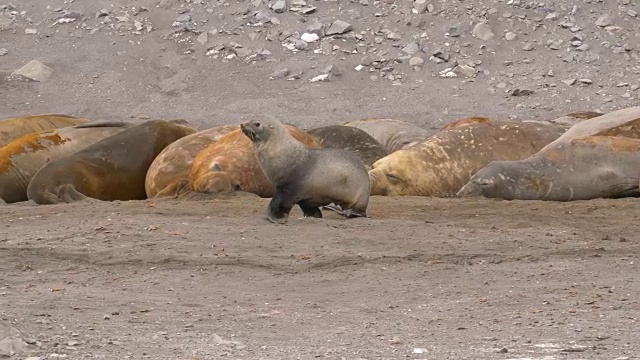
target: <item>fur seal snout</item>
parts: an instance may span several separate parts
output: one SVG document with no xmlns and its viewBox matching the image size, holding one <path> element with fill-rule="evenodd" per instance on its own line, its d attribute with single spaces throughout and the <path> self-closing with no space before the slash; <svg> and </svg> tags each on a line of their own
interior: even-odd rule
<svg viewBox="0 0 640 360">
<path fill-rule="evenodd" d="M 254 120 L 241 123 L 241 131 L 252 141 L 255 155 L 264 173 L 273 184 L 274 194 L 268 207 L 267 219 L 276 223 L 285 223 L 293 206 L 299 205 L 305 217 L 323 217 L 320 208 L 333 203 L 341 209 L 328 207 L 346 217 L 365 217 L 369 200 L 370 188 L 369 178 L 364 163 L 350 151 L 341 149 L 310 149 L 294 139 L 280 122 L 275 120 Z"/>
</svg>

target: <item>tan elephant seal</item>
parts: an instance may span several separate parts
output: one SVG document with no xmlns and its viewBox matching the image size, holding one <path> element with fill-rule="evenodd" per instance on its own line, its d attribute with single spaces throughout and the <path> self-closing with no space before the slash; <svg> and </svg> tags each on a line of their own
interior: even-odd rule
<svg viewBox="0 0 640 360">
<path fill-rule="evenodd" d="M 372 184 L 371 195 L 406 196 L 443 196 L 456 194 L 474 173 L 494 160 L 517 160 L 531 156 L 543 147 L 563 134 L 567 128 L 551 124 L 523 123 L 506 121 L 495 121 L 491 123 L 472 124 L 439 132 L 430 138 L 411 148 L 397 151 L 377 161 L 369 172 Z"/>
<path fill-rule="evenodd" d="M 567 143 L 574 139 L 590 136 L 619 136 L 633 138 L 640 138 L 640 106 L 636 107 L 625 108 L 581 121 L 569 128 L 564 134 L 554 141 L 546 146 L 549 148 L 561 143 Z"/>
<path fill-rule="evenodd" d="M 122 122 L 94 122 L 76 126 L 47 130 L 23 136 L 0 149 L 0 196 L 7 204 L 27 200 L 27 187 L 32 178 L 39 169 L 47 163 L 67 156 L 83 149 L 99 141 L 122 131 L 131 124 Z"/>
<path fill-rule="evenodd" d="M 273 190 L 272 185 L 261 169 L 255 156 L 251 141 L 238 129 L 227 134 L 198 154 L 194 160 L 189 175 L 189 183 L 191 190 L 196 192 L 211 193 L 226 191 L 231 191 L 238 188 L 243 191 L 256 194 L 261 197 L 273 197 Z M 319 141 L 314 137 L 301 129 L 291 125 L 284 126 L 294 138 L 306 146 L 313 148 L 321 148 Z"/>
<path fill-rule="evenodd" d="M 366 132 L 383 145 L 385 149 L 389 154 L 402 149 L 406 149 L 433 135 L 437 130 L 430 131 L 405 121 L 390 119 L 363 119 L 345 123 L 344 125 L 358 128 Z"/>
<path fill-rule="evenodd" d="M 0 147 L 6 145 L 12 141 L 22 136 L 29 134 L 46 130 L 72 126 L 86 123 L 90 121 L 88 120 L 65 115 L 55 114 L 46 114 L 42 115 L 38 115 L 9 118 L 0 120 Z"/>
<path fill-rule="evenodd" d="M 38 204 L 50 204 L 83 200 L 89 198 L 107 201 L 120 200 L 137 200 L 146 198 L 145 187 L 145 176 L 150 165 L 155 158 L 166 146 L 183 137 L 196 132 L 194 128 L 183 125 L 179 122 L 154 120 L 141 123 L 95 143 L 67 157 L 50 162 L 39 170 L 32 179 L 27 189 L 27 197 Z"/>
<path fill-rule="evenodd" d="M 560 201 L 583 200 L 598 198 L 615 198 L 633 196 L 640 196 L 639 186 L 640 176 L 640 139 L 606 136 L 589 136 L 582 138 L 574 139 L 567 143 L 556 144 L 526 159 L 515 161 L 495 161 L 478 171 L 458 193 L 458 197 L 473 196 L 480 196 L 510 200 L 549 200 Z"/>
<path fill-rule="evenodd" d="M 167 196 L 176 197 L 184 192 L 184 187 L 188 188 L 189 172 L 196 156 L 207 147 L 218 140 L 231 131 L 239 129 L 239 125 L 225 125 L 201 131 L 181 138 L 165 148 L 155 159 L 152 163 L 147 173 L 145 181 L 145 190 L 148 197 L 158 197 Z M 239 184 L 229 184 L 233 188 Z"/>
<path fill-rule="evenodd" d="M 292 137 L 283 124 L 275 120 L 253 121 L 241 123 L 242 132 L 252 141 L 255 154 L 262 170 L 273 186 L 273 196 L 268 206 L 267 219 L 275 223 L 285 224 L 293 207 L 297 204 L 301 209 L 305 217 L 322 217 L 321 207 L 333 204 L 340 208 L 339 213 L 346 217 L 365 217 L 369 199 L 370 187 L 368 175 L 364 164 L 353 152 L 342 149 L 310 149 Z"/>
<path fill-rule="evenodd" d="M 454 122 L 449 123 L 442 127 L 442 130 L 457 128 L 469 125 L 476 124 L 487 124 L 495 122 L 493 119 L 485 117 L 468 117 L 470 118 L 465 118 L 453 121 Z"/>
<path fill-rule="evenodd" d="M 356 127 L 339 125 L 331 125 L 307 130 L 308 133 L 316 137 L 320 142 L 323 148 L 345 149 L 354 152 L 363 162 L 369 168 L 376 161 L 388 154 L 382 145 L 374 138 L 364 131 Z"/>
</svg>

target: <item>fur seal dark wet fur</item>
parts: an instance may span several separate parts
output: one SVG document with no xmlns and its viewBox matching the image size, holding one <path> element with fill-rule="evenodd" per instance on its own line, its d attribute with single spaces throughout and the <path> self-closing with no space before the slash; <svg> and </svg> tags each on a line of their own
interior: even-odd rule
<svg viewBox="0 0 640 360">
<path fill-rule="evenodd" d="M 589 136 L 584 138 L 574 139 L 566 143 L 559 143 L 524 160 L 512 161 L 495 161 L 478 171 L 458 193 L 458 197 L 480 196 L 510 200 L 543 200 L 560 201 L 583 200 L 598 198 L 616 198 L 640 195 L 638 188 L 640 177 L 640 139 L 611 136 Z"/>
<path fill-rule="evenodd" d="M 369 169 L 375 161 L 389 154 L 387 152 L 379 142 L 365 131 L 353 126 L 333 125 L 307 130 L 307 132 L 319 140 L 323 148 L 346 149 L 355 153 L 364 163 Z"/>
<path fill-rule="evenodd" d="M 293 206 L 297 204 L 302 209 L 304 216 L 322 218 L 320 207 L 326 206 L 332 203 L 340 207 L 339 213 L 346 217 L 365 217 L 369 200 L 370 188 L 369 178 L 363 162 L 350 151 L 342 149 L 308 149 L 292 137 L 280 121 L 266 119 L 243 122 L 240 129 L 252 141 L 255 154 L 264 173 L 273 184 L 274 194 L 268 207 L 267 219 L 275 223 L 285 223 Z"/>
<path fill-rule="evenodd" d="M 50 162 L 39 170 L 34 176 L 27 189 L 27 197 L 38 204 L 49 204 L 78 201 L 90 198 L 107 201 L 120 200 L 138 200 L 146 198 L 145 187 L 145 177 L 150 165 L 155 158 L 166 146 L 183 137 L 196 132 L 194 128 L 183 125 L 185 121 L 173 121 L 151 120 L 134 126 L 115 135 L 111 136 L 67 157 Z"/>
</svg>

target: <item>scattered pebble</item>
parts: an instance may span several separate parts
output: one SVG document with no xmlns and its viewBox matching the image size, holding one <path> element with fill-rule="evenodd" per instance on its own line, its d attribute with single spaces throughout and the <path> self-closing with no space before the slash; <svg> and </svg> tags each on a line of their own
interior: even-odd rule
<svg viewBox="0 0 640 360">
<path fill-rule="evenodd" d="M 37 60 L 32 60 L 22 67 L 14 71 L 11 75 L 20 76 L 35 81 L 39 82 L 43 82 L 48 80 L 53 73 L 53 69 L 45 65 L 41 62 Z"/>
</svg>

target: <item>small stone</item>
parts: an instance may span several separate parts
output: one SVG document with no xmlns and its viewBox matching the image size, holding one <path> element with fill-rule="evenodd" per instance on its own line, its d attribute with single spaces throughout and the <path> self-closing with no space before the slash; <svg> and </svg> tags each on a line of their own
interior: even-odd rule
<svg viewBox="0 0 640 360">
<path fill-rule="evenodd" d="M 332 77 L 340 76 L 343 73 L 334 65 L 329 65 L 324 67 L 319 71 L 323 74 L 326 74 Z"/>
<path fill-rule="evenodd" d="M 505 40 L 510 41 L 516 40 L 518 35 L 512 32 L 507 32 L 505 35 Z"/>
<path fill-rule="evenodd" d="M 302 40 L 308 43 L 314 42 L 319 40 L 320 38 L 317 34 L 313 33 L 305 33 L 301 35 L 301 40 Z"/>
<path fill-rule="evenodd" d="M 7 17 L 0 15 L 0 31 L 5 30 L 9 30 L 11 27 L 12 22 L 13 24 L 13 20 Z"/>
<path fill-rule="evenodd" d="M 415 0 L 414 3 L 413 8 L 414 6 L 414 12 L 420 14 L 427 12 L 429 3 L 428 0 Z"/>
<path fill-rule="evenodd" d="M 397 33 L 393 32 L 391 32 L 386 35 L 386 37 L 387 39 L 392 40 L 399 40 L 401 39 L 401 35 Z"/>
<path fill-rule="evenodd" d="M 364 67 L 364 66 L 360 64 L 358 65 L 354 68 L 354 70 L 359 71 L 361 71 Z"/>
<path fill-rule="evenodd" d="M 609 14 L 603 14 L 596 20 L 595 24 L 600 27 L 605 27 L 609 26 L 613 24 L 612 20 Z"/>
<path fill-rule="evenodd" d="M 107 314 L 108 315 L 104 315 L 103 318 L 105 320 L 110 320 L 111 318 L 111 316 Z"/>
<path fill-rule="evenodd" d="M 36 29 L 30 28 L 26 28 L 28 29 L 25 29 L 24 33 L 27 35 L 34 35 L 38 33 L 38 30 Z"/>
<path fill-rule="evenodd" d="M 341 20 L 337 20 L 332 23 L 328 29 L 327 28 L 326 35 L 328 36 L 336 34 L 342 34 L 348 31 L 352 30 L 352 25 L 348 23 Z"/>
<path fill-rule="evenodd" d="M 577 51 L 584 52 L 588 50 L 590 49 L 588 48 L 590 48 L 588 44 L 582 44 L 575 49 Z"/>
<path fill-rule="evenodd" d="M 408 54 L 408 55 L 412 55 L 419 52 L 420 50 L 420 49 L 419 45 L 415 42 L 412 42 L 403 47 L 402 51 Z"/>
<path fill-rule="evenodd" d="M 54 70 L 37 60 L 32 60 L 22 67 L 14 71 L 12 74 L 13 75 L 21 76 L 30 79 L 34 81 L 42 82 L 48 80 Z"/>
<path fill-rule="evenodd" d="M 414 57 L 412 57 L 409 61 L 409 65 L 412 66 L 421 66 L 424 64 L 424 60 L 422 57 L 416 56 Z"/>
<path fill-rule="evenodd" d="M 272 10 L 277 13 L 281 13 L 285 12 L 287 8 L 287 4 L 285 0 L 277 0 L 271 7 Z"/>
<path fill-rule="evenodd" d="M 286 77 L 290 74 L 290 70 L 288 68 L 284 68 L 275 71 L 270 74 L 269 79 L 281 79 Z"/>
<path fill-rule="evenodd" d="M 577 80 L 575 79 L 563 79 L 565 80 L 560 80 L 564 83 L 569 86 L 570 86 L 576 83 Z"/>
<path fill-rule="evenodd" d="M 320 37 L 324 36 L 324 25 L 321 23 L 317 22 L 308 26 L 306 32 L 308 33 L 312 33 L 317 35 Z"/>
<path fill-rule="evenodd" d="M 527 51 L 531 51 L 535 49 L 533 44 L 531 43 L 526 43 L 522 48 L 522 50 Z"/>
<path fill-rule="evenodd" d="M 327 74 L 323 74 L 316 76 L 309 80 L 309 81 L 313 83 L 315 82 L 324 81 L 328 81 L 329 79 L 329 75 Z"/>
<path fill-rule="evenodd" d="M 8 52 L 9 51 L 5 48 L 0 48 L 0 56 L 3 56 L 7 54 Z"/>
<path fill-rule="evenodd" d="M 472 35 L 482 40 L 487 41 L 491 39 L 495 36 L 490 27 L 485 23 L 482 22 L 475 25 L 472 31 Z"/>
<path fill-rule="evenodd" d="M 499 353 L 508 353 L 508 349 L 504 347 L 500 349 L 496 352 Z"/>
<path fill-rule="evenodd" d="M 590 79 L 586 78 L 585 78 L 578 79 L 579 82 L 585 84 L 591 84 L 594 82 Z"/>
<path fill-rule="evenodd" d="M 203 46 L 207 44 L 208 40 L 208 33 L 206 32 L 202 32 L 196 39 L 196 40 L 199 44 L 203 45 Z"/>
<path fill-rule="evenodd" d="M 514 89 L 511 93 L 510 95 L 513 96 L 517 97 L 518 96 L 528 96 L 533 94 L 534 92 L 533 90 L 521 89 Z"/>
<path fill-rule="evenodd" d="M 369 66 L 373 63 L 373 59 L 369 56 L 363 56 L 360 62 L 360 64 L 364 65 L 365 66 Z"/>
</svg>

